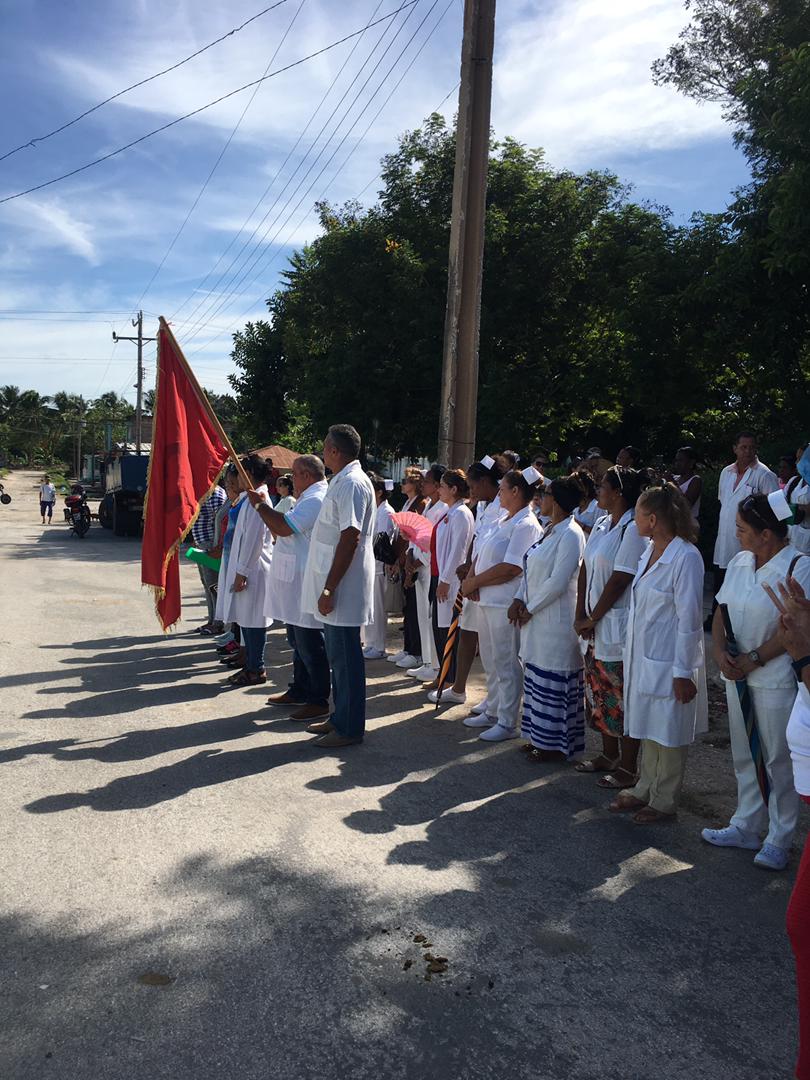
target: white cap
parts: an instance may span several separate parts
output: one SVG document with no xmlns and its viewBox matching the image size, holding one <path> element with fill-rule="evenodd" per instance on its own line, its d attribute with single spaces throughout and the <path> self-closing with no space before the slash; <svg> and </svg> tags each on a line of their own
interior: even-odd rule
<svg viewBox="0 0 810 1080">
<path fill-rule="evenodd" d="M 393 479 L 384 479 L 384 486 L 386 491 L 393 491 L 395 486 Z"/>
<path fill-rule="evenodd" d="M 771 508 L 778 521 L 784 521 L 792 518 L 792 511 L 782 491 L 778 490 L 768 494 L 768 501 Z"/>
<path fill-rule="evenodd" d="M 522 474 L 528 485 L 533 485 L 542 478 L 542 474 L 532 466 L 530 466 L 523 470 Z"/>
<path fill-rule="evenodd" d="M 480 460 L 480 464 L 485 468 L 489 470 L 495 465 L 495 460 L 490 455 L 486 455 Z"/>
</svg>

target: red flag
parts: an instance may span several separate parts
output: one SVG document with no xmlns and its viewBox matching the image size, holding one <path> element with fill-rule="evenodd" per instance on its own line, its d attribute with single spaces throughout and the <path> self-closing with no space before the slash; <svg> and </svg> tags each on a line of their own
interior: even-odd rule
<svg viewBox="0 0 810 1080">
<path fill-rule="evenodd" d="M 165 631 L 180 619 L 181 603 L 178 549 L 197 517 L 201 507 L 216 485 L 220 472 L 230 456 L 230 450 L 202 401 L 202 393 L 175 339 L 162 319 L 157 338 L 157 360 L 158 372 L 147 493 L 144 509 L 144 532 L 142 550 L 142 582 L 154 590 L 156 602 L 156 613 Z"/>
</svg>

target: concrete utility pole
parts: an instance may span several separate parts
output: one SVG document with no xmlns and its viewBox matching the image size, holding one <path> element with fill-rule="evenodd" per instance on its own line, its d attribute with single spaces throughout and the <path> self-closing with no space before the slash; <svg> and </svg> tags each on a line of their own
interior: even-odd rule
<svg viewBox="0 0 810 1080">
<path fill-rule="evenodd" d="M 438 453 L 439 460 L 449 465 L 466 466 L 474 459 L 478 392 L 478 365 L 481 295 L 494 43 L 495 0 L 465 0 L 464 27 L 449 257 L 448 289 L 444 338 L 442 388 Z"/>
<path fill-rule="evenodd" d="M 142 430 L 143 378 L 143 346 L 144 342 L 156 341 L 156 338 L 143 336 L 143 312 L 139 311 L 137 317 L 132 320 L 132 326 L 137 328 L 137 336 L 119 336 L 113 330 L 112 337 L 114 342 L 121 341 L 134 341 L 137 345 L 137 365 L 136 400 L 135 436 L 136 454 L 141 456 Z"/>
</svg>

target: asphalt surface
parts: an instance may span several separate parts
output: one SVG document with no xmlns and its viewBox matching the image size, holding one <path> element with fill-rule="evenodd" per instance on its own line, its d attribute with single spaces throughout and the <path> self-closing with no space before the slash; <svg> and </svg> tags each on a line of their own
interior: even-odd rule
<svg viewBox="0 0 810 1080">
<path fill-rule="evenodd" d="M 183 565 L 184 620 L 178 633 L 162 636 L 139 578 L 139 545 L 94 526 L 82 542 L 60 525 L 40 527 L 33 473 L 4 480 L 15 501 L 0 510 L 0 587 L 3 605 L 0 740 L 1 904 L 0 1075 L 6 1080 L 129 1080 L 136 1077 L 253 1080 L 420 1078 L 615 1080 L 776 1080 L 791 1077 L 796 1037 L 792 960 L 783 925 L 793 874 L 770 874 L 753 867 L 750 853 L 710 849 L 699 840 L 699 828 L 722 819 L 734 797 L 730 758 L 722 738 L 695 749 L 678 824 L 643 829 L 604 811 L 608 798 L 591 777 L 529 762 L 514 742 L 488 747 L 461 725 L 461 707 L 436 715 L 416 685 L 383 661 L 369 665 L 369 730 L 364 745 L 329 754 L 313 749 L 301 728 L 265 706 L 265 689 L 225 690 L 209 643 L 189 631 L 204 618 L 198 579 L 192 564 Z M 289 657 L 281 632 L 272 631 L 267 655 L 273 682 L 286 687 Z M 446 970 L 427 976 L 427 954 L 447 959 Z"/>
</svg>

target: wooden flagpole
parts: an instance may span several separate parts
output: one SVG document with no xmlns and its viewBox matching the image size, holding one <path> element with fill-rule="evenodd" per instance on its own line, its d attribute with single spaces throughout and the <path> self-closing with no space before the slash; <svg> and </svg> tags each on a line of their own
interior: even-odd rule
<svg viewBox="0 0 810 1080">
<path fill-rule="evenodd" d="M 253 482 L 246 472 L 242 464 L 212 407 L 203 389 L 200 385 L 179 344 L 164 317 L 160 316 L 159 320 L 160 328 L 165 331 L 175 346 L 176 353 L 197 396 L 219 436 L 246 487 L 252 490 Z"/>
</svg>

